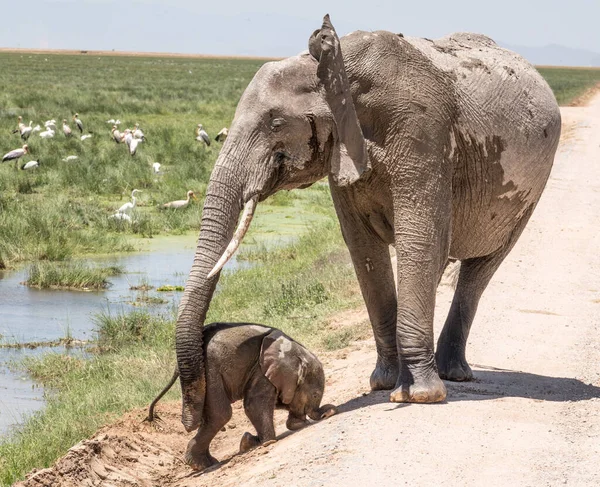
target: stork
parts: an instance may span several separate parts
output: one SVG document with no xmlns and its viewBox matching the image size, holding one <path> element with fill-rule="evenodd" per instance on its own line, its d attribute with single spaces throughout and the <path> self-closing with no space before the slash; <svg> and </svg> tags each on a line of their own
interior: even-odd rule
<svg viewBox="0 0 600 487">
<path fill-rule="evenodd" d="M 133 157 L 136 153 L 138 144 L 144 141 L 142 140 L 144 139 L 132 138 L 129 144 L 129 151 L 131 156 Z"/>
<path fill-rule="evenodd" d="M 137 139 L 142 139 L 140 140 L 146 141 L 145 136 L 139 127 L 139 125 L 140 124 L 136 123 L 133 130 L 133 137 Z"/>
<path fill-rule="evenodd" d="M 220 142 L 224 142 L 228 135 L 228 129 L 225 127 L 221 129 L 215 138 L 215 141 Z"/>
<path fill-rule="evenodd" d="M 24 125 L 22 116 L 18 116 L 18 121 L 17 128 L 11 132 L 15 135 L 18 131 L 20 133 L 22 128 Z"/>
<path fill-rule="evenodd" d="M 210 142 L 210 138 L 207 133 L 203 128 L 202 124 L 198 124 L 196 131 L 196 140 L 200 142 L 202 142 L 207 145 L 205 146 L 210 146 L 211 140 Z"/>
<path fill-rule="evenodd" d="M 29 153 L 28 146 L 26 143 L 22 148 L 15 149 L 9 152 L 3 156 L 2 161 L 3 162 L 11 161 L 15 161 L 22 157 L 24 155 Z"/>
<path fill-rule="evenodd" d="M 70 137 L 72 135 L 72 131 L 70 127 L 67 124 L 67 120 L 65 119 L 63 119 L 63 131 L 66 137 Z"/>
<path fill-rule="evenodd" d="M 32 120 L 31 122 L 30 120 L 29 125 L 20 124 L 20 135 L 22 139 L 26 141 L 30 136 L 33 130 L 32 125 Z"/>
<path fill-rule="evenodd" d="M 83 123 L 79 118 L 79 113 L 76 113 L 74 117 L 73 116 L 73 121 L 79 130 L 79 133 L 83 133 Z"/>
<path fill-rule="evenodd" d="M 185 200 L 178 200 L 169 202 L 164 204 L 160 206 L 160 208 L 165 209 L 181 209 L 185 208 L 189 205 L 190 201 L 190 198 L 196 199 L 195 195 L 193 191 L 189 190 L 187 193 L 187 199 Z"/>
<path fill-rule="evenodd" d="M 113 140 L 118 144 L 120 144 L 123 140 L 123 134 L 120 133 L 118 129 L 116 124 L 114 125 L 113 126 L 111 132 Z"/>
</svg>

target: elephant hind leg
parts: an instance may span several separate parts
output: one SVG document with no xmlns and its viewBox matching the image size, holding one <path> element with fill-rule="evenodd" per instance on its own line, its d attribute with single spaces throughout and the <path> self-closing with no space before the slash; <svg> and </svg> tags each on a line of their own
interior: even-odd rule
<svg viewBox="0 0 600 487">
<path fill-rule="evenodd" d="M 440 378 L 453 381 L 470 381 L 473 377 L 472 371 L 466 360 L 466 342 L 476 313 L 480 298 L 491 279 L 520 236 L 533 210 L 533 205 L 525 213 L 511 234 L 506 244 L 490 255 L 462 260 L 457 285 L 449 313 L 437 343 L 436 362 Z"/>
</svg>

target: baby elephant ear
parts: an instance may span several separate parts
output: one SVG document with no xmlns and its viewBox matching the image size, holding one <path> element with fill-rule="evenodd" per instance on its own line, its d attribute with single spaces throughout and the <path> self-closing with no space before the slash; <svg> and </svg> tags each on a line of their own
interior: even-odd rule
<svg viewBox="0 0 600 487">
<path fill-rule="evenodd" d="M 261 369 L 269 381 L 274 385 L 278 392 L 281 400 L 284 404 L 290 404 L 292 401 L 298 386 L 304 379 L 306 372 L 306 365 L 304 360 L 302 360 L 302 349 L 300 345 L 289 338 L 279 330 L 275 330 L 263 339 L 259 361 Z"/>
<path fill-rule="evenodd" d="M 370 169 L 366 146 L 350 91 L 349 83 L 343 60 L 340 41 L 328 15 L 325 15 L 321 29 L 315 31 L 309 40 L 309 52 L 318 62 L 317 77 L 324 88 L 326 100 L 334 116 L 337 132 L 339 152 L 332 157 L 331 170 L 334 181 L 339 185 L 343 186 L 353 183 L 364 173 Z"/>
</svg>

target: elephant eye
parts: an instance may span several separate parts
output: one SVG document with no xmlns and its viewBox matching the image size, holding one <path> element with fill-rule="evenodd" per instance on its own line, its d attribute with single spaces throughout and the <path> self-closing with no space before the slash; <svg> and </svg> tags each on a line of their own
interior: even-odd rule
<svg viewBox="0 0 600 487">
<path fill-rule="evenodd" d="M 272 131 L 276 132 L 285 124 L 285 120 L 282 118 L 276 118 L 271 121 L 271 127 Z"/>
<path fill-rule="evenodd" d="M 286 160 L 290 159 L 290 158 L 289 154 L 284 151 L 278 151 L 274 154 L 274 158 L 277 165 L 279 165 L 283 164 Z"/>
</svg>

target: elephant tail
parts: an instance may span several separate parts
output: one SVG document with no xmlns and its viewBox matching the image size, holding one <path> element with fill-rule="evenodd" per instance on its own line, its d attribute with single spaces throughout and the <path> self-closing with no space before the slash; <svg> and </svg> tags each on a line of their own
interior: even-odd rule
<svg viewBox="0 0 600 487">
<path fill-rule="evenodd" d="M 143 421 L 152 422 L 156 419 L 159 419 L 158 415 L 156 415 L 154 411 L 157 403 L 170 389 L 172 387 L 179 377 L 179 371 L 176 366 L 174 372 L 169 382 L 162 390 L 152 402 L 149 407 L 148 412 L 148 416 Z"/>
</svg>

